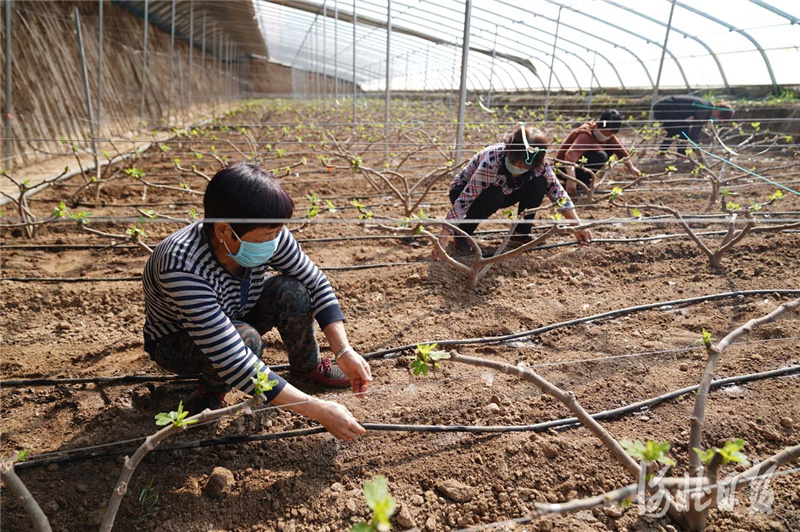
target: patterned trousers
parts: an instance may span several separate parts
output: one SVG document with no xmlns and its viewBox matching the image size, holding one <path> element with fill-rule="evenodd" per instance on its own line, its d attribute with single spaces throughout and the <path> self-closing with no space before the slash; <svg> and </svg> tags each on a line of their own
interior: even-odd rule
<svg viewBox="0 0 800 532">
<path fill-rule="evenodd" d="M 266 280 L 262 294 L 253 309 L 239 320 L 231 320 L 243 341 L 261 360 L 265 346 L 262 335 L 276 326 L 288 351 L 290 368 L 295 372 L 307 373 L 320 363 L 319 347 L 316 341 L 316 327 L 312 312 L 311 299 L 305 286 L 293 276 L 273 275 Z M 155 352 L 150 356 L 159 366 L 168 371 L 180 375 L 192 375 L 201 374 L 201 385 L 210 391 L 220 393 L 230 389 L 230 385 L 219 377 L 211 362 L 185 330 L 167 335 L 159 340 Z"/>
</svg>

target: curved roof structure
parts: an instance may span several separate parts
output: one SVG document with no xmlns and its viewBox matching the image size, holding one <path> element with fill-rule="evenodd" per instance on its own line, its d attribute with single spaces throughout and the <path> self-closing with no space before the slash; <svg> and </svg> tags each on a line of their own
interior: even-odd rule
<svg viewBox="0 0 800 532">
<path fill-rule="evenodd" d="M 267 56 L 268 52 L 264 39 L 259 30 L 255 14 L 255 7 L 251 1 L 199 0 L 152 0 L 147 2 L 143 0 L 113 0 L 114 3 L 143 18 L 146 8 L 149 22 L 166 33 L 170 33 L 172 26 L 172 9 L 174 3 L 175 11 L 175 38 L 194 43 L 199 48 L 205 42 L 207 52 L 219 54 L 223 47 L 223 43 L 232 43 L 239 55 L 252 55 Z M 203 23 L 205 19 L 205 40 L 203 33 Z"/>
<path fill-rule="evenodd" d="M 554 90 L 579 90 L 613 88 L 652 88 L 656 84 L 665 37 L 664 61 L 659 86 L 665 88 L 721 87 L 764 84 L 777 92 L 782 85 L 800 85 L 800 4 L 795 0 L 653 0 L 646 2 L 635 0 L 473 0 L 472 6 L 467 85 L 469 90 L 509 90 L 542 89 L 550 82 Z M 462 0 L 252 0 L 271 60 L 302 69 L 321 72 L 351 80 L 355 70 L 355 79 L 365 90 L 379 90 L 386 86 L 386 37 L 389 3 L 391 7 L 391 87 L 395 90 L 449 90 L 458 87 L 465 4 Z M 354 12 L 357 23 L 353 32 Z"/>
</svg>

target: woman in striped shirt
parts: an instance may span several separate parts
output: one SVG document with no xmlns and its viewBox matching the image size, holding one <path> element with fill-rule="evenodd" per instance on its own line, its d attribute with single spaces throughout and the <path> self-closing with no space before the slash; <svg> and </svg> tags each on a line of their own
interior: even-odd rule
<svg viewBox="0 0 800 532">
<path fill-rule="evenodd" d="M 269 378 L 279 382 L 266 396 L 275 405 L 291 404 L 290 408 L 320 422 L 336 437 L 347 441 L 365 432 L 347 409 L 335 402 L 314 400 L 269 370 L 261 360 L 264 343 L 261 335 L 276 326 L 287 348 L 292 375 L 333 387 L 351 387 L 356 395 L 365 392 L 372 380 L 369 365 L 349 344 L 343 323 L 344 317 L 328 280 L 303 252 L 287 228 L 279 223 L 255 221 L 237 222 L 220 220 L 285 219 L 291 217 L 295 204 L 277 180 L 255 163 L 238 163 L 220 170 L 211 180 L 204 195 L 205 220 L 179 230 L 159 244 L 145 266 L 144 281 L 146 320 L 144 329 L 145 349 L 162 368 L 177 374 L 201 374 L 201 386 L 187 407 L 191 414 L 223 406 L 225 393 L 233 387 L 251 395 L 256 371 L 269 371 Z M 321 358 L 315 336 L 315 321 L 319 324 L 336 358 L 336 364 Z M 267 275 L 267 269 L 272 267 L 279 274 Z"/>
</svg>

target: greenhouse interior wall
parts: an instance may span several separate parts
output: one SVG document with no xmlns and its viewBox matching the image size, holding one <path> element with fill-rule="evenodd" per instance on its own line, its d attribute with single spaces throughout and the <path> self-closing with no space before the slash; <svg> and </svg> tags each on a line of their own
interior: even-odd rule
<svg viewBox="0 0 800 532">
<path fill-rule="evenodd" d="M 176 37 L 173 70 L 172 99 L 169 98 L 171 35 L 151 22 L 148 33 L 147 70 L 144 101 L 141 96 L 144 19 L 111 2 L 104 2 L 104 25 L 102 107 L 93 101 L 97 138 L 141 133 L 143 137 L 147 135 L 145 126 L 160 127 L 166 125 L 168 111 L 171 125 L 184 126 L 246 95 L 250 97 L 291 93 L 291 76 L 289 67 L 262 59 L 250 59 L 228 86 L 224 62 L 215 59 L 211 50 L 204 56 L 198 44 L 194 51 L 190 82 L 189 43 Z M 90 94 L 98 95 L 99 3 L 86 1 L 43 2 L 35 0 L 15 0 L 12 4 L 12 111 L 8 116 L 13 134 L 13 161 L 4 161 L 4 167 L 12 168 L 46 160 L 69 151 L 69 146 L 57 139 L 91 139 L 74 13 L 77 7 L 80 17 Z M 0 106 L 6 110 L 5 24 L 0 24 L 0 41 L 3 45 Z M 32 148 L 26 139 L 48 139 Z M 341 81 L 342 90 L 352 91 L 352 83 Z M 0 152 L 5 153 L 8 144 L 4 140 Z"/>
</svg>

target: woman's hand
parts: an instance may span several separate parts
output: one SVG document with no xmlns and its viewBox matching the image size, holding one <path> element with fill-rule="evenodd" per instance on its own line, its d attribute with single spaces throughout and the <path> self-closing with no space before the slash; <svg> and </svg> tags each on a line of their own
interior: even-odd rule
<svg viewBox="0 0 800 532">
<path fill-rule="evenodd" d="M 574 234 L 576 238 L 580 245 L 586 245 L 590 243 L 592 237 L 590 229 L 581 229 L 575 231 Z"/>
<path fill-rule="evenodd" d="M 270 403 L 276 406 L 281 406 L 310 418 L 320 423 L 336 438 L 344 441 L 348 441 L 365 434 L 366 430 L 360 426 L 354 417 L 346 407 L 332 401 L 317 400 L 288 383 Z"/>
<path fill-rule="evenodd" d="M 358 437 L 366 433 L 366 431 L 357 421 L 350 411 L 344 406 L 332 401 L 314 401 L 312 411 L 308 416 L 322 424 L 335 438 L 344 441 L 349 441 Z"/>
<path fill-rule="evenodd" d="M 625 160 L 625 165 L 628 171 L 632 176 L 637 177 L 643 175 L 641 171 L 632 163 L 630 159 L 626 159 L 628 160 Z"/>
<path fill-rule="evenodd" d="M 585 245 L 590 243 L 592 237 L 591 233 L 589 229 L 578 229 L 574 231 L 576 239 L 581 245 Z M 574 209 L 568 209 L 561 211 L 561 212 L 565 219 L 573 220 L 577 225 L 580 225 L 581 221 Z"/>
<path fill-rule="evenodd" d="M 353 349 L 349 348 L 343 355 L 339 357 L 337 363 L 340 368 L 347 376 L 351 384 L 353 393 L 357 395 L 359 398 L 363 398 L 363 394 L 367 391 L 373 379 L 372 378 L 370 366 L 364 358 Z"/>
<path fill-rule="evenodd" d="M 565 189 L 568 195 L 571 197 L 575 196 L 577 193 L 577 184 L 575 181 L 571 180 L 567 180 L 565 184 Z"/>
<path fill-rule="evenodd" d="M 445 249 L 450 235 L 450 232 L 444 227 L 439 234 L 438 241 L 442 248 Z M 434 244 L 432 252 L 432 258 L 434 261 L 445 260 L 445 254 Z"/>
</svg>

